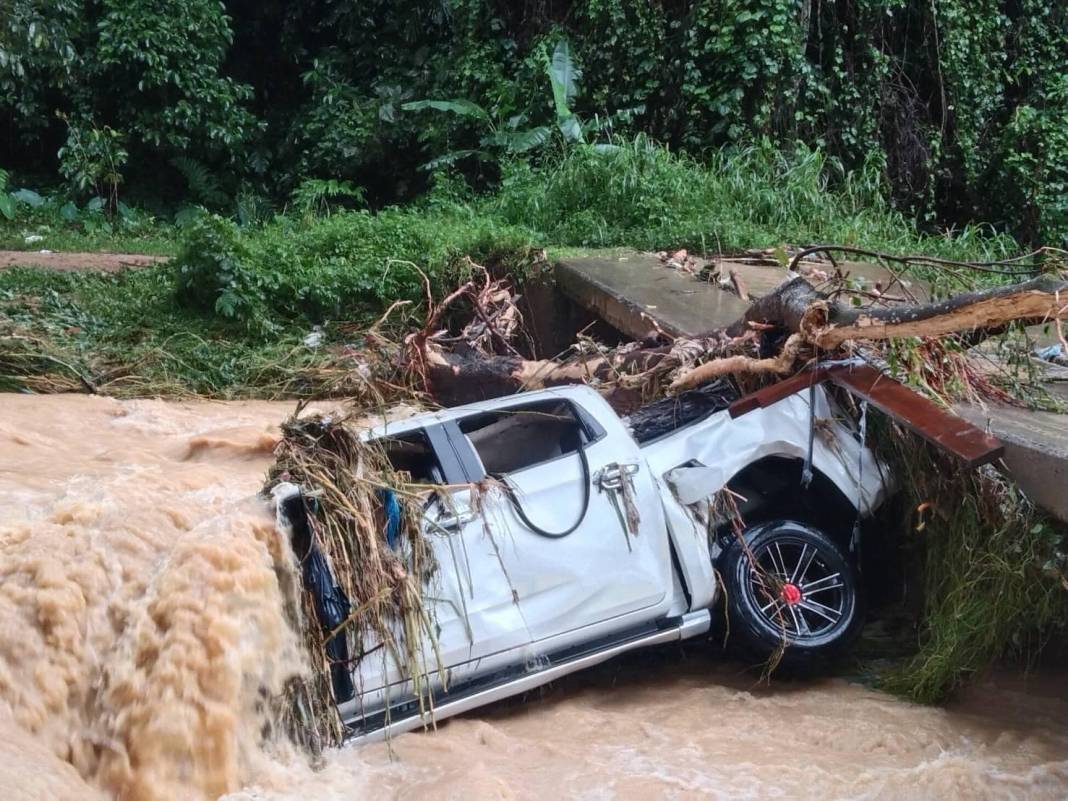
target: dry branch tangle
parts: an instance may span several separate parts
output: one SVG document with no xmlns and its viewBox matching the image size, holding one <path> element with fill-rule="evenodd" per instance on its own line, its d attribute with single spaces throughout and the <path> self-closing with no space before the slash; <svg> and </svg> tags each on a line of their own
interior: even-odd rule
<svg viewBox="0 0 1068 801">
<path fill-rule="evenodd" d="M 669 388 L 671 392 L 675 393 L 691 389 L 699 385 L 731 373 L 759 373 L 784 375 L 792 370 L 803 343 L 803 337 L 796 332 L 788 338 L 779 354 L 773 357 L 761 359 L 740 355 L 734 355 L 706 362 L 682 374 L 673 381 Z"/>
<path fill-rule="evenodd" d="M 1037 323 L 1068 317 L 1068 280 L 1051 275 L 1012 285 L 956 295 L 938 302 L 921 305 L 856 309 L 831 301 L 803 278 L 794 279 L 753 303 L 743 318 L 722 331 L 712 331 L 694 340 L 677 340 L 673 346 L 639 348 L 633 345 L 600 353 L 577 354 L 564 361 L 522 359 L 517 355 L 492 355 L 475 348 L 444 348 L 426 338 L 421 342 L 420 357 L 431 394 L 448 406 L 517 391 L 573 383 L 593 383 L 605 392 L 633 390 L 654 377 L 671 379 L 670 392 L 687 390 L 726 374 L 756 373 L 786 375 L 792 371 L 798 359 L 811 355 L 811 350 L 833 351 L 853 340 L 885 340 L 897 337 L 936 337 L 959 332 L 972 332 L 973 343 L 1003 329 L 1009 322 Z M 758 359 L 738 352 L 751 348 L 758 331 L 768 329 L 790 333 L 779 355 Z M 700 358 L 694 358 L 693 347 L 700 351 Z"/>
</svg>

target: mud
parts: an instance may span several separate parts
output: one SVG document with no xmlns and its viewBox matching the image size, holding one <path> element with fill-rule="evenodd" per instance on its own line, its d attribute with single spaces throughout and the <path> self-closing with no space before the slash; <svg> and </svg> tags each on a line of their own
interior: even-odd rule
<svg viewBox="0 0 1068 801">
<path fill-rule="evenodd" d="M 0 270 L 11 267 L 30 267 L 61 272 L 83 271 L 106 272 L 119 272 L 127 269 L 148 267 L 166 261 L 166 257 L 135 254 L 56 252 L 45 250 L 36 251 L 0 251 Z"/>
<path fill-rule="evenodd" d="M 391 743 L 338 750 L 314 771 L 303 757 L 268 736 L 264 699 L 303 664 L 284 614 L 287 554 L 268 511 L 256 498 L 287 404 L 123 402 L 83 396 L 32 397 L 0 395 L 0 763 L 1 796 L 12 799 L 231 799 L 753 799 L 780 798 L 919 799 L 1068 799 L 1068 710 L 1062 675 L 991 676 L 947 709 L 916 707 L 846 680 L 761 685 L 699 646 L 643 654 L 561 682 L 546 691 L 444 723 L 437 732 L 400 736 Z"/>
</svg>

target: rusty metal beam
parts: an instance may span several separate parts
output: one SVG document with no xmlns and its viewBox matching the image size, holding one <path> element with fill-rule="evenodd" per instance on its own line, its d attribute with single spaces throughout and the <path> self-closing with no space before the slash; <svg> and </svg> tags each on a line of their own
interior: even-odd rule
<svg viewBox="0 0 1068 801">
<path fill-rule="evenodd" d="M 864 399 L 926 440 L 958 457 L 971 468 L 994 461 L 1003 455 L 1004 449 L 1000 441 L 962 418 L 951 413 L 868 365 L 837 365 L 808 370 L 739 399 L 728 408 L 732 418 L 771 405 L 812 385 L 829 380 L 858 397 Z"/>
<path fill-rule="evenodd" d="M 857 396 L 866 400 L 881 411 L 900 421 L 929 442 L 956 455 L 972 468 L 994 461 L 1003 455 L 1004 447 L 999 440 L 960 417 L 946 410 L 868 365 L 854 366 L 836 366 L 827 369 L 830 380 Z"/>
<path fill-rule="evenodd" d="M 744 396 L 733 402 L 728 408 L 729 413 L 732 418 L 736 418 L 752 411 L 772 405 L 814 384 L 822 383 L 827 378 L 825 368 L 816 368 L 802 371 L 788 378 Z"/>
</svg>

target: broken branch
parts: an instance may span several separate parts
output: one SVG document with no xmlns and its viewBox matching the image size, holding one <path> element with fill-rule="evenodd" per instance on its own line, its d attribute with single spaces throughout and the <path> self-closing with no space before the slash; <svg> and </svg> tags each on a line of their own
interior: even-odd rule
<svg viewBox="0 0 1068 801">
<path fill-rule="evenodd" d="M 756 358 L 743 355 L 737 355 L 715 359 L 700 365 L 676 378 L 669 387 L 669 391 L 675 393 L 690 389 L 719 377 L 734 373 L 765 374 L 774 374 L 783 375 L 792 371 L 804 341 L 801 334 L 795 333 L 789 337 L 778 355 L 770 358 Z"/>
<path fill-rule="evenodd" d="M 956 295 L 942 301 L 916 306 L 864 309 L 851 309 L 823 302 L 813 302 L 802 314 L 798 328 L 811 344 L 829 351 L 852 339 L 881 340 L 899 337 L 936 337 L 954 333 L 970 331 L 978 333 L 1002 330 L 1009 322 L 1019 322 L 1024 325 L 1037 324 L 1068 317 L 1068 311 L 1057 303 L 1058 294 L 1068 292 L 1068 282 L 1044 276 L 1018 284 Z"/>
</svg>

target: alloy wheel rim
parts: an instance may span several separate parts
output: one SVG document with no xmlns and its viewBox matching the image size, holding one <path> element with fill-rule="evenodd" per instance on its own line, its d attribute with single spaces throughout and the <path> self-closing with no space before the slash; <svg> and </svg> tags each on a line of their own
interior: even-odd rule
<svg viewBox="0 0 1068 801">
<path fill-rule="evenodd" d="M 832 568 L 819 548 L 798 538 L 777 538 L 761 545 L 752 551 L 747 572 L 746 588 L 751 600 L 765 623 L 794 641 L 814 640 L 825 636 L 839 625 L 847 613 L 849 600 L 842 571 Z"/>
</svg>

